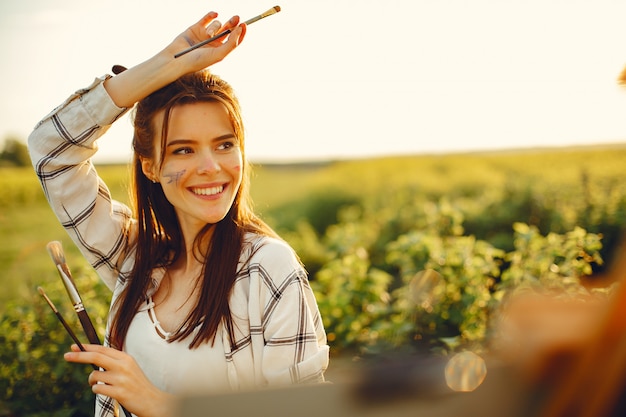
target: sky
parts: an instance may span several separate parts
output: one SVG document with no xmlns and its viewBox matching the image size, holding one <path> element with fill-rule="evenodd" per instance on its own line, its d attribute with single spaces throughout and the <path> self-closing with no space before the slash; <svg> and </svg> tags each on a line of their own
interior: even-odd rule
<svg viewBox="0 0 626 417">
<path fill-rule="evenodd" d="M 626 63 L 626 2 L 618 0 L 390 0 L 205 0 L 34 0 L 4 1 L 0 4 L 0 50 L 3 54 L 0 81 L 0 139 L 11 136 L 26 139 L 36 122 L 77 89 L 88 85 L 95 77 L 109 72 L 113 64 L 132 66 L 152 56 L 206 12 L 216 10 L 223 22 L 236 13 L 245 20 L 279 4 L 282 12 L 251 25 L 241 47 L 212 69 L 232 84 L 242 104 L 246 130 L 247 154 L 253 162 L 287 162 L 400 155 L 615 143 L 626 143 L 626 89 L 615 82 Z M 124 162 L 130 159 L 131 122 L 127 117 L 117 122 L 101 140 L 96 162 Z"/>
</svg>

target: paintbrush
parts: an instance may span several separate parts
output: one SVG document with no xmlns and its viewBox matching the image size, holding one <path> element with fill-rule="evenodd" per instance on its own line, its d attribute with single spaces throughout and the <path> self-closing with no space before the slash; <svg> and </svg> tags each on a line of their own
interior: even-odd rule
<svg viewBox="0 0 626 417">
<path fill-rule="evenodd" d="M 84 347 L 76 335 L 69 326 L 61 314 L 50 299 L 46 294 L 42 287 L 38 287 L 39 292 L 46 301 L 72 339 L 76 344 L 81 351 L 86 351 Z M 92 364 L 92 367 L 96 370 L 100 370 L 97 366 Z"/>
<path fill-rule="evenodd" d="M 55 264 L 72 303 L 80 321 L 82 327 L 90 343 L 95 344 L 101 344 L 100 340 L 87 312 L 84 307 L 81 297 L 73 280 L 69 269 L 66 263 L 61 243 L 57 241 L 53 241 L 47 245 L 47 249 Z"/>
<path fill-rule="evenodd" d="M 46 246 L 55 264 L 81 323 L 81 325 L 90 343 L 95 344 L 101 344 L 100 340 L 83 304 L 79 293 L 71 275 L 69 268 L 66 263 L 64 253 L 62 247 L 61 242 L 57 241 L 52 241 Z M 120 404 L 120 408 L 127 417 L 132 415 L 125 407 Z"/>
<path fill-rule="evenodd" d="M 85 351 L 85 349 L 80 341 L 70 327 L 61 314 L 50 299 L 46 294 L 42 287 L 38 287 L 39 292 L 46 301 L 61 323 L 67 332 L 73 340 L 77 345 L 81 351 Z"/>
<path fill-rule="evenodd" d="M 225 36 L 232 32 L 230 28 L 210 38 L 200 42 L 174 55 L 175 59 L 187 53 L 207 44 Z M 274 6 L 265 12 L 259 15 L 249 19 L 244 22 L 247 26 L 259 20 L 277 13 L 281 10 L 280 6 Z"/>
</svg>

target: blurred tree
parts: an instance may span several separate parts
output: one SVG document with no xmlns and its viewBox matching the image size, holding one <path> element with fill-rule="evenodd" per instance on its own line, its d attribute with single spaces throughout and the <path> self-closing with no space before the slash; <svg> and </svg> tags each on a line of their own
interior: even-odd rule
<svg viewBox="0 0 626 417">
<path fill-rule="evenodd" d="M 2 152 L 0 152 L 0 166 L 28 166 L 31 164 L 27 146 L 22 140 L 14 136 L 9 136 L 4 139 L 4 142 Z"/>
</svg>

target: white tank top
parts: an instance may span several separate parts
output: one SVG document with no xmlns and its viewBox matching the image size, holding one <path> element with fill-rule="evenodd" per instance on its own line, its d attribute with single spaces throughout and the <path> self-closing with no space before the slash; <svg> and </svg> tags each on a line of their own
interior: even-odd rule
<svg viewBox="0 0 626 417">
<path fill-rule="evenodd" d="M 227 375 L 227 369 L 221 337 L 221 331 L 217 332 L 215 344 L 205 343 L 194 349 L 189 349 L 189 344 L 193 338 L 193 334 L 181 341 L 169 342 L 165 339 L 170 335 L 162 329 L 159 323 L 154 310 L 154 303 L 150 297 L 148 303 L 138 311 L 130 325 L 125 342 L 125 351 L 135 359 L 149 380 L 158 388 L 169 393 L 180 395 L 190 395 L 222 393 L 230 390 Z"/>
</svg>

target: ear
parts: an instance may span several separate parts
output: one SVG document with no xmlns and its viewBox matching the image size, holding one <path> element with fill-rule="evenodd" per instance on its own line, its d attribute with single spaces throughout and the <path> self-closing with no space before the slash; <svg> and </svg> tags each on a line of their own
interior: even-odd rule
<svg viewBox="0 0 626 417">
<path fill-rule="evenodd" d="M 142 169 L 142 171 L 146 177 L 154 183 L 158 182 L 158 176 L 155 169 L 155 165 L 153 159 L 149 158 L 142 158 L 144 157 L 140 158 Z"/>
</svg>

